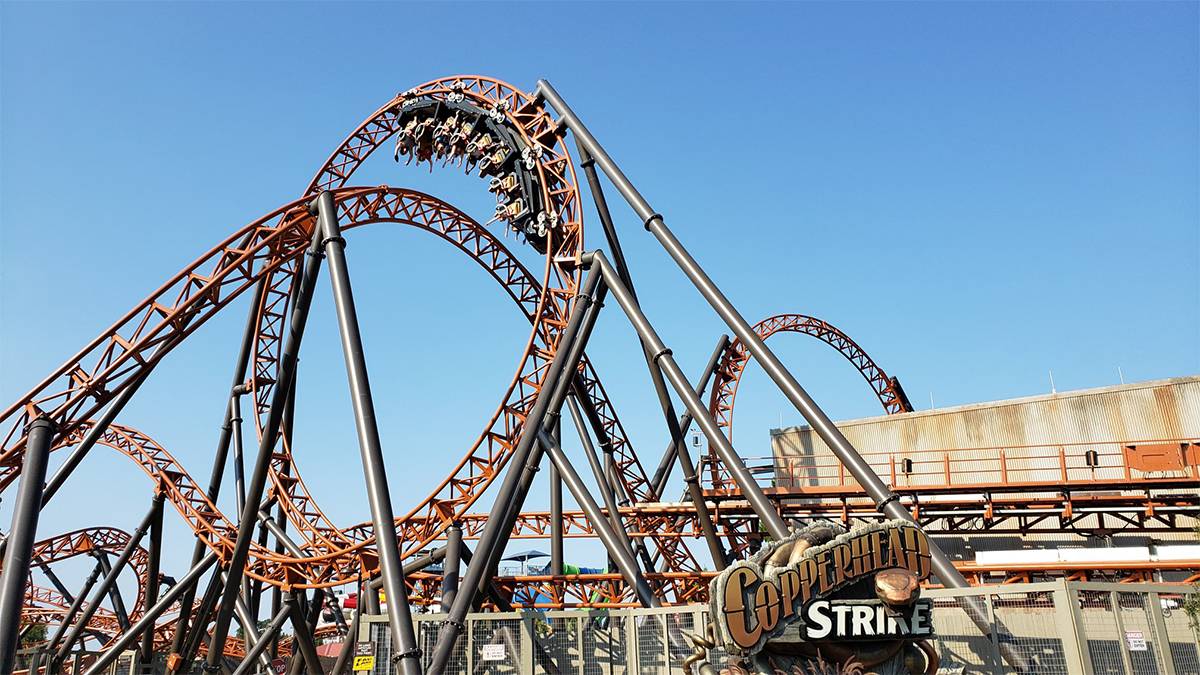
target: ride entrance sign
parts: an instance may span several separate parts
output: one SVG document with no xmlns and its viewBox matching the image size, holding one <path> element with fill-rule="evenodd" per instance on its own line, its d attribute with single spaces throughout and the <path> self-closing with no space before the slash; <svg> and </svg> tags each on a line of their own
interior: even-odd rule
<svg viewBox="0 0 1200 675">
<path fill-rule="evenodd" d="M 856 663 L 869 669 L 890 662 L 899 669 L 911 664 L 936 664 L 936 653 L 926 639 L 933 635 L 933 603 L 920 599 L 920 585 L 932 572 L 931 545 L 927 535 L 912 522 L 897 520 L 866 525 L 848 531 L 833 523 L 812 524 L 781 541 L 771 542 L 751 558 L 732 564 L 710 582 L 711 635 L 729 654 L 752 668 L 799 668 L 804 673 L 812 661 Z M 896 668 L 887 672 L 907 672 Z"/>
</svg>

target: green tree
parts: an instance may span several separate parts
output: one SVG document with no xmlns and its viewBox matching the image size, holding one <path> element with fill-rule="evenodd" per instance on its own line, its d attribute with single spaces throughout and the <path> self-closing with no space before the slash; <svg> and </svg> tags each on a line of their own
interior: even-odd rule
<svg viewBox="0 0 1200 675">
<path fill-rule="evenodd" d="M 27 647 L 37 643 L 45 641 L 47 637 L 47 628 L 45 624 L 35 624 L 28 630 L 24 634 L 21 639 L 21 648 Z"/>
<path fill-rule="evenodd" d="M 262 633 L 270 623 L 270 620 L 265 619 L 257 621 L 256 630 L 261 636 Z M 239 625 L 236 632 L 236 638 L 240 640 L 244 640 L 245 636 L 243 628 Z"/>
</svg>

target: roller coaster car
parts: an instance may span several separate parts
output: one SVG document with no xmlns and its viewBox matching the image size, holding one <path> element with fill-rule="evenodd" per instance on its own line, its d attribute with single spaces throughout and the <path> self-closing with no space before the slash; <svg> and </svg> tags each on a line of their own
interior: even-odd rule
<svg viewBox="0 0 1200 675">
<path fill-rule="evenodd" d="M 523 236 L 540 252 L 545 252 L 547 227 L 552 226 L 553 216 L 545 212 L 543 188 L 537 170 L 537 161 L 543 149 L 532 147 L 512 125 L 501 107 L 489 110 L 452 95 L 446 100 L 418 97 L 405 100 L 396 108 L 401 130 L 396 133 L 394 158 L 398 161 L 402 155 L 419 163 L 439 159 L 460 161 L 468 173 L 477 168 L 480 177 L 490 177 L 489 190 L 497 195 L 496 219 L 505 221 L 515 231 Z"/>
</svg>

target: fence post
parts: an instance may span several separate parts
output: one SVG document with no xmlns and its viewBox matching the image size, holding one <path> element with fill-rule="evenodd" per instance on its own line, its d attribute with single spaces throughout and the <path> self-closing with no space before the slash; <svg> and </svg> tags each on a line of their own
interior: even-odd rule
<svg viewBox="0 0 1200 675">
<path fill-rule="evenodd" d="M 1146 595 L 1149 605 L 1146 609 L 1150 615 L 1151 623 L 1155 637 L 1154 642 L 1162 658 L 1165 675 L 1176 675 L 1173 656 L 1171 651 L 1169 634 L 1162 611 L 1161 599 L 1157 592 L 1151 592 Z"/>
<path fill-rule="evenodd" d="M 1091 675 L 1082 650 L 1084 639 L 1081 635 L 1082 624 L 1078 604 L 1070 586 L 1070 581 L 1064 578 L 1060 582 L 1062 587 L 1053 591 L 1052 597 L 1055 613 L 1055 623 L 1060 627 L 1065 665 L 1068 673 L 1078 673 L 1082 675 Z"/>
<path fill-rule="evenodd" d="M 534 660 L 533 656 L 535 648 L 536 639 L 534 619 L 537 615 L 534 611 L 523 611 L 520 616 L 521 628 L 519 640 L 520 656 L 520 668 L 519 672 L 523 675 L 534 675 Z"/>
<path fill-rule="evenodd" d="M 671 663 L 670 640 L 670 633 L 669 624 L 671 619 L 670 615 L 674 611 L 664 611 L 656 617 L 661 626 L 661 632 L 664 670 L 663 668 L 663 675 L 670 675 Z"/>
<path fill-rule="evenodd" d="M 584 675 L 584 664 L 586 660 L 585 651 L 585 647 L 586 641 L 584 635 L 585 626 L 590 622 L 584 620 L 584 615 L 577 615 L 572 620 L 574 621 L 576 636 L 576 646 L 579 659 L 579 663 L 577 671 L 579 675 Z M 591 616 L 589 611 L 588 616 Z"/>
<path fill-rule="evenodd" d="M 1003 666 L 1004 662 L 1000 655 L 999 640 L 995 615 L 993 599 L 995 596 L 991 593 L 986 593 L 984 597 L 986 605 L 987 616 L 990 627 L 990 633 L 989 635 L 992 648 L 992 653 L 991 670 L 998 675 L 1004 675 L 1003 670 Z"/>
<path fill-rule="evenodd" d="M 640 664 L 637 625 L 638 616 L 635 609 L 629 609 L 625 624 L 626 640 L 626 673 L 638 673 Z"/>
<path fill-rule="evenodd" d="M 1121 617 L 1120 599 L 1118 591 L 1109 591 L 1110 603 L 1112 609 L 1118 636 L 1117 640 L 1119 653 L 1121 654 L 1123 664 L 1126 672 L 1131 674 L 1135 672 L 1127 645 L 1124 623 Z"/>
<path fill-rule="evenodd" d="M 465 635 L 466 639 L 465 651 L 466 653 L 466 673 L 474 673 L 475 647 L 475 621 L 468 616 L 465 621 L 466 625 Z"/>
</svg>

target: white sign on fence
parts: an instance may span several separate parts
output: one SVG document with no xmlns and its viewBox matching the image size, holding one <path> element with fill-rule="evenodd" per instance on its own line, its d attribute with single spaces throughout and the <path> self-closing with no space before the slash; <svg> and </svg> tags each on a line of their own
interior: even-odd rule
<svg viewBox="0 0 1200 675">
<path fill-rule="evenodd" d="M 1148 651 L 1147 643 L 1143 631 L 1132 630 L 1128 630 L 1124 632 L 1127 646 L 1130 651 Z"/>
<path fill-rule="evenodd" d="M 481 659 L 484 661 L 505 661 L 507 657 L 505 644 L 491 644 L 483 645 L 481 651 Z"/>
</svg>

